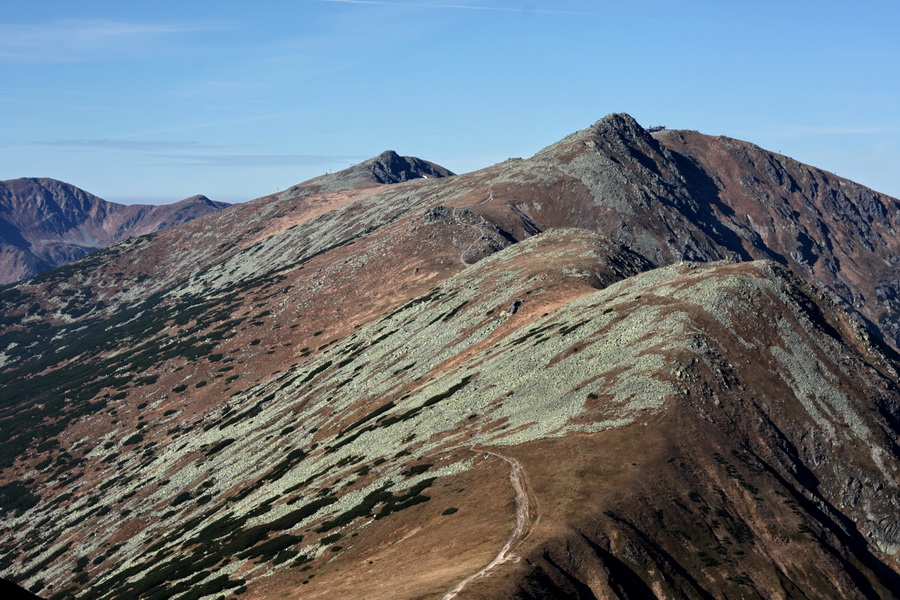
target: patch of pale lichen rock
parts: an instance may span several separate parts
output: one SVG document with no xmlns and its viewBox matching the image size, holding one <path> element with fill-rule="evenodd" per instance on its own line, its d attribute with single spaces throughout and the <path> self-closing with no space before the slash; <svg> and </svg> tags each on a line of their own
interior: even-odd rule
<svg viewBox="0 0 900 600">
<path fill-rule="evenodd" d="M 585 283 L 591 271 L 559 264 L 567 255 L 589 260 L 598 236 L 584 232 L 550 231 L 493 254 L 379 320 L 332 345 L 308 361 L 232 396 L 204 419 L 207 426 L 145 458 L 137 454 L 114 465 L 122 474 L 140 474 L 158 485 L 150 494 L 139 495 L 144 484 L 140 479 L 111 484 L 108 497 L 133 498 L 120 506 L 136 519 L 148 519 L 183 493 L 194 494 L 202 483 L 206 494 L 225 498 L 250 489 L 244 496 L 205 516 L 204 522 L 254 513 L 261 506 L 271 507 L 246 522 L 247 527 L 264 525 L 329 492 L 336 500 L 310 513 L 287 532 L 298 531 L 352 510 L 368 495 L 381 488 L 403 491 L 429 477 L 448 477 L 465 471 L 472 463 L 452 452 L 480 445 L 512 445 L 579 432 L 595 432 L 628 425 L 681 399 L 681 385 L 673 375 L 675 362 L 709 349 L 698 314 L 708 315 L 733 331 L 746 301 L 785 297 L 785 282 L 771 264 L 680 264 L 635 275 L 598 291 Z M 163 540 L 163 551 L 190 541 L 201 525 L 187 527 L 196 514 L 184 512 L 138 531 L 115 554 L 119 565 L 106 576 L 143 563 L 139 550 Z M 524 298 L 524 308 L 550 297 L 554 286 L 581 290 L 541 315 L 510 314 L 505 308 Z M 263 487 L 252 488 L 255 480 L 297 450 L 306 456 Z M 241 567 L 244 561 L 234 556 L 214 574 L 241 572 L 246 579 L 268 575 L 270 566 Z M 403 455 L 436 462 L 428 475 L 405 476 Z M 83 498 L 58 515 L 62 525 L 84 518 L 92 509 Z M 781 360 L 802 381 L 822 375 L 812 366 L 795 367 Z M 77 551 L 84 556 L 101 550 L 104 538 L 81 541 Z M 536 260 L 555 266 L 542 275 L 533 274 Z M 209 455 L 205 451 L 230 439 L 227 451 Z M 318 557 L 324 549 L 313 542 L 302 550 Z M 113 514 L 96 521 L 99 530 L 112 525 Z M 838 395 L 824 399 L 837 408 L 845 405 Z M 824 389 L 828 382 L 802 383 Z M 363 466 L 368 468 L 365 480 L 356 473 Z M 852 434 L 865 437 L 866 431 L 855 427 Z M 44 556 L 60 549 L 51 545 Z"/>
</svg>

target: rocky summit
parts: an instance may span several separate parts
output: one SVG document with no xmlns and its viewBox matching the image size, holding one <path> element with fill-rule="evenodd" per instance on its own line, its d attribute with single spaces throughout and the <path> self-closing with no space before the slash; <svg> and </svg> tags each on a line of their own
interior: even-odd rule
<svg viewBox="0 0 900 600">
<path fill-rule="evenodd" d="M 613 114 L 526 159 L 513 159 L 474 173 L 455 175 L 434 164 L 388 152 L 359 165 L 156 233 L 135 237 L 0 290 L 0 511 L 0 577 L 44 599 L 394 599 L 895 598 L 900 587 L 900 279 L 900 201 L 744 142 L 687 131 L 647 131 L 626 114 Z"/>
</svg>

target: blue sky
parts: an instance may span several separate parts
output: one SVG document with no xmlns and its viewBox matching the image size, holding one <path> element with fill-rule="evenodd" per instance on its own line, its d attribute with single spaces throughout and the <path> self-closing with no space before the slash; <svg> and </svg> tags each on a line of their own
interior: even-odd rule
<svg viewBox="0 0 900 600">
<path fill-rule="evenodd" d="M 391 149 L 465 173 L 517 155 L 524 157 L 611 112 L 628 112 L 645 126 L 658 124 L 745 139 L 900 197 L 900 1 L 724 3 L 720 1 L 456 0 L 295 0 L 291 2 L 185 2 L 39 1 L 6 3 L 0 22 L 0 179 L 39 175 L 64 180 L 110 201 L 166 203 L 197 194 L 229 202 L 252 199 Z"/>
</svg>

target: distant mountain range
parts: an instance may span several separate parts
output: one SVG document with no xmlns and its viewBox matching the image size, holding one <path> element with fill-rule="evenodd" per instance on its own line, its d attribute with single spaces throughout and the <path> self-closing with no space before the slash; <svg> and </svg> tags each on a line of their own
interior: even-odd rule
<svg viewBox="0 0 900 600">
<path fill-rule="evenodd" d="M 155 232 L 226 208 L 229 204 L 210 200 L 204 196 L 196 196 L 168 205 L 124 205 L 105 201 L 70 184 L 48 178 L 21 178 L 0 182 L 0 284 L 11 283 L 74 260 L 94 251 L 131 237 Z"/>
<path fill-rule="evenodd" d="M 647 131 L 627 114 L 612 114 L 535 154 L 463 175 L 394 152 L 196 220 L 124 241 L 0 290 L 0 576 L 46 599 L 136 600 L 277 599 L 461 600 L 514 599 L 892 599 L 900 585 L 900 201 L 743 141 L 680 130 Z"/>
</svg>

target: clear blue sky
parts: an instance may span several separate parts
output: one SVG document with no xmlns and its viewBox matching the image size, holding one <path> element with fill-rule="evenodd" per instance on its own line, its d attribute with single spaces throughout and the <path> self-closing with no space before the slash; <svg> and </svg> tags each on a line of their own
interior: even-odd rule
<svg viewBox="0 0 900 600">
<path fill-rule="evenodd" d="M 516 156 L 524 157 L 611 112 L 628 112 L 645 126 L 660 124 L 745 139 L 900 197 L 900 1 L 779 2 L 545 0 L 347 0 L 127 2 L 123 1 L 7 1 L 0 17 L 0 179 L 39 175 L 67 181 L 110 201 L 164 203 L 200 193 L 231 203 L 258 197 L 391 149 L 436 162 L 461 173 Z"/>
</svg>

